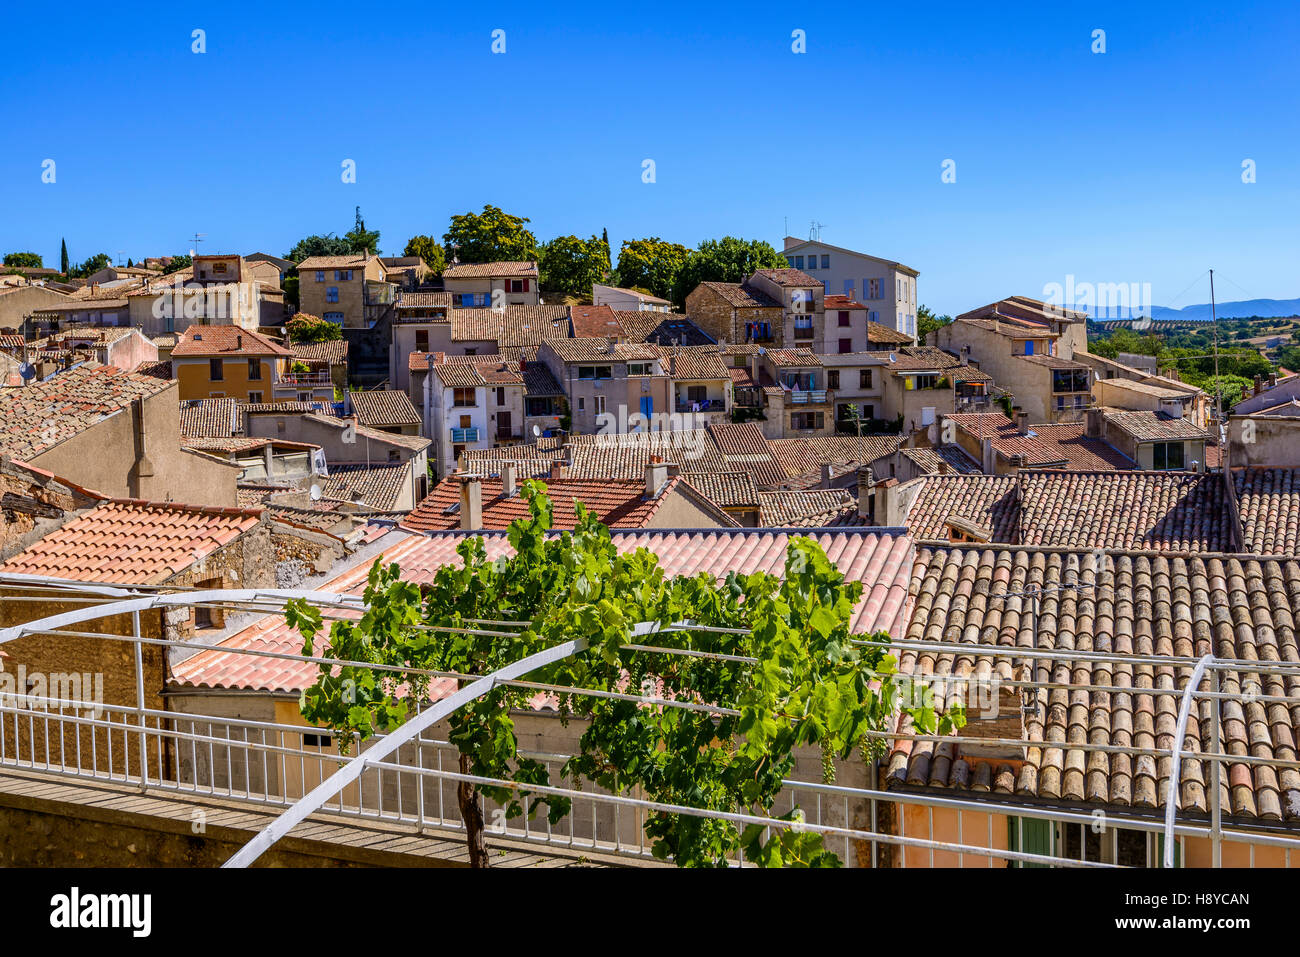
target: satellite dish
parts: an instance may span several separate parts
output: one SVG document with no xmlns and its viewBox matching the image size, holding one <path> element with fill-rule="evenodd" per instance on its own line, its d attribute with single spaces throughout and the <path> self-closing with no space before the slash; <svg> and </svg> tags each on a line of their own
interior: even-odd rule
<svg viewBox="0 0 1300 957">
<path fill-rule="evenodd" d="M 317 484 L 312 484 L 310 488 L 309 494 L 312 501 L 319 501 L 321 498 L 321 487 Z"/>
<path fill-rule="evenodd" d="M 36 369 L 31 363 L 22 363 L 19 371 L 21 377 L 25 380 L 30 380 L 36 377 Z"/>
<path fill-rule="evenodd" d="M 535 423 L 532 427 L 532 433 L 535 438 L 540 437 L 541 433 L 541 430 L 538 424 Z"/>
</svg>

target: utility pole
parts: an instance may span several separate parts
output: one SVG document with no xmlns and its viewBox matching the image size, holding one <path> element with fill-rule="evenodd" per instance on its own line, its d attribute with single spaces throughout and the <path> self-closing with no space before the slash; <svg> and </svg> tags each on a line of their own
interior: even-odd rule
<svg viewBox="0 0 1300 957">
<path fill-rule="evenodd" d="M 1216 417 L 1222 428 L 1222 393 L 1221 388 L 1222 384 L 1219 374 L 1217 315 L 1215 301 L 1213 269 L 1209 270 L 1211 293 L 1211 303 L 1213 332 L 1215 388 Z"/>
</svg>

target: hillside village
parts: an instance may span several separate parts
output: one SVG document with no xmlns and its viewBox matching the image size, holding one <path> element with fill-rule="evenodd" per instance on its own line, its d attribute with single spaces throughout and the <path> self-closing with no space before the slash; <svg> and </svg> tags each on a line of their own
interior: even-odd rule
<svg viewBox="0 0 1300 957">
<path fill-rule="evenodd" d="M 1044 687 L 1008 728 L 974 726 L 967 734 L 1055 743 L 1055 748 L 914 741 L 902 727 L 870 779 L 901 796 L 994 795 L 988 839 L 1004 850 L 1081 853 L 1063 824 L 1050 833 L 1014 810 L 1047 801 L 1066 811 L 1162 814 L 1169 763 L 1088 749 L 1088 743 L 1167 750 L 1178 699 L 1139 691 L 1182 684 L 1196 656 L 1300 664 L 1300 375 L 1281 370 L 1257 376 L 1234 407 L 1145 355 L 1094 353 L 1086 314 L 1034 298 L 1009 274 L 1004 297 L 934 323 L 923 305 L 923 272 L 884 255 L 785 236 L 779 264 L 661 295 L 600 275 L 577 295 L 549 293 L 537 259 L 470 262 L 360 251 L 291 259 L 253 252 L 196 254 L 178 271 L 159 258 L 74 278 L 32 266 L 0 275 L 0 478 L 4 483 L 0 589 L 61 581 L 156 588 L 309 588 L 358 593 L 377 557 L 427 579 L 467 536 L 483 536 L 492 555 L 509 547 L 503 533 L 529 510 L 521 492 L 531 479 L 548 487 L 556 531 L 574 527 L 577 501 L 609 525 L 621 550 L 647 546 L 675 571 L 778 570 L 789 540 L 807 534 L 866 589 L 858 623 L 919 644 L 898 657 L 905 673 L 968 675 L 991 661 L 959 650 L 971 641 L 1128 654 L 1134 664 L 1076 663 L 1107 691 L 1088 703 Z M 315 667 L 273 658 L 238 659 L 232 649 L 298 652 L 302 642 L 277 613 L 149 612 L 149 632 L 191 645 L 146 651 L 143 688 L 151 706 L 211 717 L 303 723 L 291 709 Z M 1230 853 L 1281 862 L 1280 848 L 1248 837 L 1256 829 L 1300 829 L 1299 707 L 1289 700 L 1253 700 L 1224 715 L 1223 746 L 1258 761 L 1226 765 L 1223 811 L 1240 834 Z M 4 667 L 52 670 L 69 654 L 66 640 L 32 634 L 0 646 Z M 1160 851 L 1151 833 L 1122 831 L 1102 857 L 1154 864 Z M 105 667 L 106 701 L 134 705 L 136 673 L 113 662 Z M 1186 808 L 1207 809 L 1205 765 L 1184 764 Z M 1040 627 L 1026 640 L 1024 589 L 1040 589 Z M 1267 691 L 1295 695 L 1295 672 L 1256 675 Z M 920 866 L 920 852 L 896 847 L 879 859 L 875 866 Z M 1178 852 L 1188 864 L 1208 861 L 1210 841 L 1188 837 Z M 5 602 L 5 627 L 36 618 L 35 606 Z M 923 824 L 912 802 L 890 824 L 899 835 Z M 539 740 L 562 735 L 551 719 L 537 716 Z M 1118 582 L 1143 592 L 1136 602 L 1117 597 Z M 1004 597 L 979 591 L 979 580 L 996 582 Z M 1088 578 L 1088 596 L 1067 589 Z"/>
</svg>

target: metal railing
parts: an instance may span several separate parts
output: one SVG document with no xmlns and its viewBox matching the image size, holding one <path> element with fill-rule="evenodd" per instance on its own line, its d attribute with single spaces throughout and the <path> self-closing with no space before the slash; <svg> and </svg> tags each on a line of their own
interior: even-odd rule
<svg viewBox="0 0 1300 957">
<path fill-rule="evenodd" d="M 867 735 L 882 747 L 981 748 L 1037 749 L 1057 763 L 1065 752 L 1156 767 L 1164 807 L 1144 810 L 1107 806 L 1102 817 L 1110 844 L 1095 839 L 1100 809 L 1059 799 L 1023 800 L 1011 794 L 883 784 L 877 762 L 838 762 L 838 784 L 819 781 L 820 753 L 800 754 L 775 807 L 720 812 L 656 803 L 639 794 L 610 794 L 588 782 L 566 780 L 561 771 L 570 754 L 561 749 L 523 753 L 545 765 L 552 784 L 527 786 L 533 796 L 563 796 L 574 802 L 572 812 L 552 826 L 542 817 L 507 818 L 499 805 L 480 797 L 489 837 L 525 841 L 559 850 L 602 853 L 648 863 L 652 858 L 644 829 L 649 816 L 666 813 L 694 815 L 768 827 L 798 827 L 817 832 L 846 863 L 856 866 L 1114 866 L 1121 838 L 1133 847 L 1146 846 L 1145 862 L 1159 867 L 1175 845 L 1213 866 L 1223 865 L 1225 844 L 1237 860 L 1270 853 L 1269 863 L 1291 865 L 1291 850 L 1300 847 L 1300 823 L 1236 819 L 1226 827 L 1222 782 L 1265 769 L 1296 772 L 1300 761 L 1227 751 L 1217 713 L 1225 704 L 1300 705 L 1300 662 L 1249 661 L 900 640 L 889 643 L 896 653 L 960 655 L 976 663 L 1032 664 L 1021 679 L 999 679 L 995 668 L 975 674 L 923 674 L 941 703 L 988 685 L 1012 689 L 1025 700 L 1063 693 L 1070 696 L 1123 693 L 1150 699 L 1174 697 L 1180 717 L 1173 748 L 1146 748 L 1095 741 L 1047 741 L 1022 733 L 993 735 L 972 728 L 944 736 L 889 729 Z M 319 806 L 326 813 L 446 832 L 463 830 L 455 794 L 459 782 L 519 789 L 516 783 L 478 778 L 460 772 L 457 751 L 434 725 L 372 761 L 365 755 L 384 750 L 385 735 L 353 742 L 350 755 L 341 755 L 330 731 L 302 724 L 252 720 L 145 704 L 143 649 L 193 648 L 190 638 L 150 638 L 141 628 L 142 611 L 220 609 L 227 613 L 277 613 L 288 595 L 308 596 L 330 618 L 356 614 L 363 606 L 359 597 L 324 593 L 264 591 L 173 593 L 95 586 L 72 587 L 6 575 L 7 602 L 69 602 L 81 610 L 0 631 L 0 642 L 43 635 L 132 645 L 135 659 L 136 702 L 93 700 L 90 696 L 0 692 L 0 772 L 6 768 L 93 782 L 111 782 L 194 798 L 220 798 L 271 808 L 290 808 L 356 756 L 355 778 Z M 1160 688 L 1114 687 L 1074 678 L 1078 666 L 1109 662 L 1151 666 L 1181 677 Z M 655 707 L 682 707 L 729 713 L 729 708 L 543 685 L 522 676 L 494 678 L 495 683 L 531 691 L 617 696 Z M 1207 812 L 1200 815 L 1175 807 L 1185 781 L 1177 769 L 1183 759 L 1198 765 L 1213 784 L 1206 788 Z M 348 664 L 329 657 L 225 646 L 222 651 L 273 661 Z M 1046 822 L 1053 833 L 1048 852 L 1026 849 L 1027 822 Z M 130 635 L 80 629 L 106 615 L 131 616 Z M 672 655 L 688 652 L 649 645 L 628 645 L 630 650 Z M 538 711 L 535 721 L 555 721 L 552 741 L 560 742 L 558 717 Z M 1232 675 L 1243 691 L 1223 692 L 1223 675 Z M 1182 730 L 1194 718 L 1199 731 L 1193 743 Z M 466 681 L 475 676 L 427 672 L 428 676 Z M 777 819 L 798 806 L 803 816 L 798 822 Z M 186 708 L 211 699 L 193 697 Z"/>
<path fill-rule="evenodd" d="M 828 402 L 826 390 L 791 390 L 791 404 L 822 404 Z"/>
</svg>

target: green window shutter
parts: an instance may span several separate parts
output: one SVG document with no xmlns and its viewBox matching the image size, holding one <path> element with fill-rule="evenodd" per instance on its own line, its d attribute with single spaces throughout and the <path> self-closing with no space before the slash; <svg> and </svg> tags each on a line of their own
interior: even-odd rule
<svg viewBox="0 0 1300 957">
<path fill-rule="evenodd" d="M 1158 867 L 1164 867 L 1165 836 L 1163 832 L 1157 835 L 1157 858 L 1153 866 Z M 1182 852 L 1181 844 L 1175 836 L 1174 843 L 1174 868 L 1182 868 L 1181 852 Z"/>
<path fill-rule="evenodd" d="M 1008 817 L 1008 848 L 1012 851 L 1050 856 L 1055 854 L 1055 828 L 1051 820 L 1030 818 Z M 1047 867 L 1047 864 L 1011 861 L 1009 867 Z M 1018 845 L 1023 834 L 1023 848 Z"/>
</svg>

